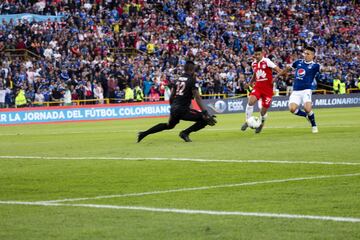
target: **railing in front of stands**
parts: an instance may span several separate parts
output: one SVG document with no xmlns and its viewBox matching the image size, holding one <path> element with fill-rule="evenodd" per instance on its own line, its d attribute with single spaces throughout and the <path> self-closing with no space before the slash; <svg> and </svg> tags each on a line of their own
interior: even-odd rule
<svg viewBox="0 0 360 240">
<path fill-rule="evenodd" d="M 37 106 L 44 106 L 48 107 L 53 106 L 70 106 L 85 105 L 104 104 L 108 104 L 110 103 L 110 99 L 106 98 L 107 99 L 98 100 L 100 99 L 94 99 L 76 100 L 72 100 L 71 103 L 65 103 L 65 102 L 60 100 L 58 101 L 40 102 L 32 102 L 32 104 L 31 105 L 36 107 Z"/>
<path fill-rule="evenodd" d="M 121 103 L 138 102 L 140 101 L 133 100 L 129 101 L 125 99 L 111 98 L 105 98 L 103 99 L 96 99 L 76 100 L 72 100 L 72 102 L 67 104 L 63 101 L 59 101 L 43 102 L 44 103 L 37 102 L 33 102 L 30 106 L 44 106 L 48 107 L 53 106 L 74 106 L 83 105 L 106 104 L 116 104 Z M 224 94 L 203 94 L 200 96 L 204 99 L 228 99 L 242 98 L 247 96 L 247 94 L 236 94 L 232 95 Z M 161 96 L 155 99 L 149 97 L 145 97 L 143 101 L 147 102 L 163 101 L 165 96 Z M 317 90 L 313 90 L 313 93 L 318 94 L 333 94 L 333 91 L 322 89 Z M 274 92 L 274 96 L 285 96 L 287 92 L 285 91 L 281 91 L 277 92 Z M 358 88 L 349 89 L 347 90 L 351 90 L 347 93 L 351 93 L 351 91 L 360 91 Z"/>
<path fill-rule="evenodd" d="M 333 91 L 328 90 L 324 89 L 320 89 L 316 90 L 311 91 L 315 94 L 333 94 Z M 275 92 L 274 93 L 275 96 L 280 95 L 284 95 L 288 94 L 288 95 L 292 92 L 282 91 L 277 92 L 279 93 Z"/>
<path fill-rule="evenodd" d="M 43 57 L 29 50 L 25 49 L 5 49 L 4 51 L 6 56 L 11 57 L 19 57 L 27 59 L 30 57 L 39 59 L 43 58 Z M 140 50 L 130 47 L 132 48 L 110 48 L 111 52 L 116 55 L 131 55 L 131 56 L 139 54 L 146 54 L 146 53 Z"/>
<path fill-rule="evenodd" d="M 347 91 L 347 94 L 358 92 L 360 92 L 360 87 L 358 88 L 351 88 L 347 89 L 346 93 Z"/>
<path fill-rule="evenodd" d="M 27 59 L 27 58 L 31 57 L 39 59 L 41 58 L 41 56 L 34 53 L 33 52 L 26 49 L 5 49 L 4 51 L 6 56 L 13 57 L 23 57 Z"/>
<path fill-rule="evenodd" d="M 131 47 L 132 48 L 126 47 L 128 48 L 110 48 L 111 52 L 116 55 L 128 55 L 132 56 L 138 54 L 138 53 L 142 54 L 146 54 L 146 53 L 138 49 Z"/>
<path fill-rule="evenodd" d="M 65 104 L 65 102 L 60 100 L 59 101 L 37 102 L 33 102 L 32 101 L 31 106 L 38 107 L 43 106 L 41 107 L 62 106 L 73 106 L 84 105 L 105 104 L 116 104 L 120 103 L 141 102 L 148 102 L 165 101 L 164 96 L 161 96 L 153 100 L 151 97 L 145 97 L 143 101 L 130 100 L 114 98 L 95 99 L 77 100 L 73 100 L 69 103 Z M 205 94 L 201 96 L 204 98 L 227 98 L 226 94 Z"/>
</svg>

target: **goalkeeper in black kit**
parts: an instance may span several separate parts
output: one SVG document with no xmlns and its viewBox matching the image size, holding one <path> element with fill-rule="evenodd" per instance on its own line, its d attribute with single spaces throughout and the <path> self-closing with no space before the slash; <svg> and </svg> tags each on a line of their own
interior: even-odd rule
<svg viewBox="0 0 360 240">
<path fill-rule="evenodd" d="M 192 126 L 180 132 L 179 137 L 181 138 L 186 142 L 191 142 L 189 135 L 193 132 L 195 132 L 203 128 L 208 125 L 213 126 L 217 123 L 215 116 L 209 115 L 203 103 L 199 94 L 195 76 L 196 66 L 193 61 L 187 61 L 184 67 L 184 74 L 175 81 L 174 85 L 171 90 L 170 103 L 170 115 L 168 123 L 160 123 L 156 125 L 145 131 L 139 132 L 138 135 L 137 142 L 139 142 L 148 135 L 162 131 L 172 129 L 178 124 L 180 120 L 191 121 L 195 122 Z M 197 103 L 202 111 L 198 111 L 190 108 L 191 102 L 194 97 Z"/>
</svg>

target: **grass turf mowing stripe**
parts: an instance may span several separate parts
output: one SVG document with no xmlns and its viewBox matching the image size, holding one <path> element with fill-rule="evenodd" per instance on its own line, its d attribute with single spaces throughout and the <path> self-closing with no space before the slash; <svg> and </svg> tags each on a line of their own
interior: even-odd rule
<svg viewBox="0 0 360 240">
<path fill-rule="evenodd" d="M 149 157 L 99 157 L 95 156 L 81 157 L 67 157 L 45 156 L 0 156 L 0 159 L 33 159 L 56 160 L 113 160 L 136 161 L 141 161 L 145 160 L 150 161 L 179 161 L 202 162 L 216 162 L 239 163 L 262 163 L 285 164 L 308 164 L 331 165 L 360 165 L 360 163 L 352 162 L 332 162 L 302 161 L 280 160 L 244 160 L 230 159 L 226 160 L 214 159 L 207 159 L 185 158 L 175 158 L 167 157 L 169 158 Z"/>
<path fill-rule="evenodd" d="M 173 213 L 184 214 L 200 214 L 207 215 L 230 216 L 228 215 L 236 216 L 259 217 L 277 218 L 294 219 L 318 220 L 325 221 L 346 222 L 353 223 L 360 223 L 360 218 L 347 217 L 327 216 L 304 215 L 281 213 L 271 213 L 251 212 L 229 211 L 198 210 L 184 209 L 162 208 L 156 208 L 140 206 L 126 206 L 110 205 L 88 204 L 65 204 L 57 203 L 35 202 L 28 202 L 6 201 L 0 201 L 0 204 L 9 205 L 21 205 L 44 206 L 51 206 L 78 207 L 91 208 L 106 209 L 129 210 L 141 211 L 154 212 Z"/>
<path fill-rule="evenodd" d="M 225 188 L 245 186 L 249 186 L 263 184 L 281 183 L 286 182 L 299 181 L 319 179 L 324 179 L 342 177 L 347 177 L 360 176 L 360 173 L 355 173 L 351 174 L 333 175 L 306 177 L 297 178 L 281 179 L 264 181 L 248 182 L 244 183 L 228 184 L 209 186 L 207 186 L 188 188 L 172 189 L 168 190 L 156 191 L 137 193 L 122 194 L 114 195 L 100 196 L 84 198 L 72 198 L 55 200 L 41 201 L 37 202 L 44 203 L 51 203 L 68 202 L 77 201 L 92 200 L 101 199 L 118 198 L 125 197 L 140 196 L 160 194 L 170 193 L 177 192 L 194 191 L 221 188 Z"/>
</svg>

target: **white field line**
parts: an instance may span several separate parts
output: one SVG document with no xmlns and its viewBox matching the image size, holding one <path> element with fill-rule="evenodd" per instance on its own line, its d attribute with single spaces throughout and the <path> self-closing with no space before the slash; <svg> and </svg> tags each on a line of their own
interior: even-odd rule
<svg viewBox="0 0 360 240">
<path fill-rule="evenodd" d="M 157 157 L 100 157 L 96 156 L 78 157 L 67 157 L 45 156 L 0 156 L 0 159 L 32 159 L 55 160 L 114 160 L 137 161 L 141 160 L 154 161 L 179 161 L 202 162 L 216 162 L 239 163 L 262 163 L 285 164 L 307 164 L 330 165 L 360 165 L 360 162 L 333 162 L 303 161 L 281 160 L 242 160 L 230 159 L 226 160 L 214 159 L 208 159 L 186 158 L 175 158 L 169 157 L 165 158 Z"/>
<path fill-rule="evenodd" d="M 78 134 L 99 134 L 118 133 L 131 132 L 136 133 L 141 130 L 138 130 L 123 129 L 121 130 L 90 131 L 92 132 L 86 131 L 77 131 L 67 132 L 61 131 L 63 132 L 56 131 L 48 132 L 22 133 L 0 133 L 0 136 L 24 136 L 45 135 L 57 135 Z M 270 129 L 309 129 L 312 127 L 308 126 L 299 125 L 297 126 L 265 126 L 265 128 Z M 210 128 L 202 129 L 202 131 L 235 131 L 240 130 L 240 126 L 239 128 Z M 320 126 L 326 128 L 330 127 L 347 128 L 352 128 L 358 125 L 353 124 L 355 125 L 345 125 L 331 124 L 325 124 L 327 125 L 322 125 Z M 175 129 L 173 130 L 168 130 L 165 132 L 179 132 L 180 130 Z"/>
<path fill-rule="evenodd" d="M 94 208 L 103 209 L 132 210 L 135 211 L 158 212 L 167 213 L 190 214 L 214 215 L 223 216 L 237 216 L 260 217 L 276 218 L 295 219 L 300 219 L 315 220 L 328 221 L 343 222 L 358 223 L 360 222 L 360 218 L 348 217 L 325 216 L 305 215 L 274 213 L 249 212 L 229 211 L 200 210 L 181 209 L 167 208 L 159 208 L 139 206 L 127 206 L 109 205 L 87 204 L 69 204 L 37 202 L 28 202 L 6 201 L 0 201 L 0 204 L 9 205 L 21 205 L 44 206 L 51 206 L 74 207 Z"/>
<path fill-rule="evenodd" d="M 171 189 L 167 190 L 155 191 L 136 193 L 121 194 L 101 196 L 81 198 L 72 198 L 55 200 L 41 201 L 38 202 L 42 203 L 48 203 L 71 202 L 75 201 L 94 200 L 100 199 L 119 198 L 126 197 L 141 196 L 152 195 L 179 192 L 194 191 L 214 189 L 221 188 L 227 188 L 245 186 L 250 186 L 264 184 L 280 183 L 298 181 L 310 180 L 319 179 L 324 179 L 342 177 L 347 177 L 360 176 L 360 173 L 356 173 L 352 174 L 332 175 L 317 176 L 296 178 L 282 179 L 271 180 L 265 181 L 247 182 L 243 183 L 227 184 L 208 186 L 197 187 L 187 188 Z"/>
</svg>

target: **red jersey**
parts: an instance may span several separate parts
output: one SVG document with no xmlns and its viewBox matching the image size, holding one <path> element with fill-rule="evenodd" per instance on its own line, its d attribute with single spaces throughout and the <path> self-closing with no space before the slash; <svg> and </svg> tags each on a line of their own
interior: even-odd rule
<svg viewBox="0 0 360 240">
<path fill-rule="evenodd" d="M 252 64 L 253 71 L 255 75 L 256 81 L 255 86 L 260 87 L 258 86 L 270 87 L 272 90 L 273 84 L 272 69 L 276 67 L 276 64 L 269 59 L 264 57 L 261 61 L 257 62 L 255 60 Z"/>
</svg>

